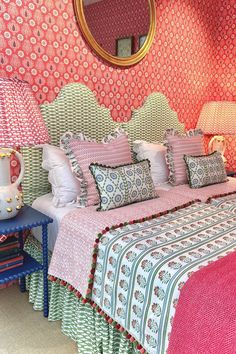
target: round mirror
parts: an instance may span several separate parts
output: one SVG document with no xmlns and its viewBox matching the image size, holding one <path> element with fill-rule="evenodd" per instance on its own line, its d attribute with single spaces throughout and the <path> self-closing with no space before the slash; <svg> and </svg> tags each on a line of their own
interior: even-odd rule
<svg viewBox="0 0 236 354">
<path fill-rule="evenodd" d="M 96 52 L 100 56 L 107 61 L 115 65 L 122 66 L 129 66 L 137 63 L 145 56 L 151 45 L 155 34 L 156 22 L 155 0 L 74 0 L 75 11 L 81 29 L 88 42 Z"/>
</svg>

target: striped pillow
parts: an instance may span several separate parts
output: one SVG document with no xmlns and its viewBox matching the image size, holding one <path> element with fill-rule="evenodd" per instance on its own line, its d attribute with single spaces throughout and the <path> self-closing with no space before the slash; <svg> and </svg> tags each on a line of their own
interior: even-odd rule
<svg viewBox="0 0 236 354">
<path fill-rule="evenodd" d="M 184 160 L 184 155 L 198 156 L 204 154 L 204 146 L 203 135 L 201 130 L 189 130 L 185 136 L 181 136 L 179 132 L 173 129 L 168 129 L 165 134 L 165 140 L 164 144 L 167 148 L 166 160 L 169 167 L 169 182 L 173 185 L 178 185 L 188 183 L 187 175 L 186 170 L 186 166 Z"/>
<path fill-rule="evenodd" d="M 93 177 L 89 169 L 90 163 L 96 163 L 113 166 L 132 163 L 131 153 L 127 135 L 121 128 L 117 128 L 114 133 L 109 136 L 104 138 L 102 143 L 98 143 L 95 141 L 88 140 L 83 134 L 77 135 L 70 132 L 65 133 L 61 139 L 61 147 L 65 152 L 69 159 L 71 164 L 72 170 L 81 183 L 81 192 L 77 199 L 78 204 L 82 206 L 87 206 L 99 204 L 99 197 Z"/>
</svg>

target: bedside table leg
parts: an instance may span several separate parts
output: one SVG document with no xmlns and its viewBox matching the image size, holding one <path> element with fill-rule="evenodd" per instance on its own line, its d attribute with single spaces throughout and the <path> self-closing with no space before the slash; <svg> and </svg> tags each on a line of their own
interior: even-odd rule
<svg viewBox="0 0 236 354">
<path fill-rule="evenodd" d="M 20 278 L 20 290 L 21 292 L 25 292 L 26 290 L 26 284 L 25 277 L 21 277 L 23 278 Z M 20 231 L 19 234 L 19 242 L 21 251 L 23 251 L 23 231 Z"/>
<path fill-rule="evenodd" d="M 23 278 L 20 278 L 20 290 L 21 292 L 25 292 L 26 290 L 26 282 L 25 277 L 21 277 Z"/>
<path fill-rule="evenodd" d="M 44 317 L 48 317 L 48 240 L 47 223 L 46 225 L 42 225 L 42 238 L 43 256 L 43 274 L 44 292 Z"/>
</svg>

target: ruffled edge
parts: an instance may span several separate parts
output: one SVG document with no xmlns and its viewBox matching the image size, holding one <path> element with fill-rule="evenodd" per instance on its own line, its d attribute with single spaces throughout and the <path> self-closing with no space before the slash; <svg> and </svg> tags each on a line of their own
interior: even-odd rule
<svg viewBox="0 0 236 354">
<path fill-rule="evenodd" d="M 80 207 L 85 207 L 87 204 L 87 183 L 83 175 L 83 173 L 77 160 L 71 148 L 70 147 L 70 141 L 73 140 L 86 141 L 90 142 L 95 141 L 86 137 L 83 133 L 76 134 L 69 131 L 63 134 L 60 140 L 60 148 L 64 151 L 70 162 L 71 169 L 75 176 L 80 182 L 80 195 L 77 196 L 76 200 L 76 204 Z"/>
<path fill-rule="evenodd" d="M 120 127 L 118 127 L 114 130 L 115 131 L 106 136 L 102 139 L 101 143 L 106 144 L 107 144 L 115 140 L 119 137 L 123 135 L 127 136 L 128 138 L 128 135 L 126 131 L 122 128 Z"/>
<path fill-rule="evenodd" d="M 175 168 L 174 160 L 173 155 L 173 149 L 171 144 L 169 144 L 168 140 L 168 136 L 188 137 L 204 135 L 201 129 L 192 129 L 188 130 L 185 134 L 181 134 L 178 130 L 172 128 L 165 130 L 163 145 L 167 147 L 166 158 L 166 163 L 168 167 L 169 171 L 169 181 L 172 185 L 176 185 Z"/>
<path fill-rule="evenodd" d="M 70 141 L 73 140 L 92 142 L 97 143 L 96 139 L 92 139 L 88 137 L 83 133 L 77 134 L 69 131 L 64 133 L 60 139 L 60 148 L 64 151 L 70 162 L 71 169 L 75 176 L 80 182 L 80 195 L 77 196 L 76 203 L 78 207 L 86 207 L 88 200 L 87 182 L 85 179 L 81 168 L 70 146 Z M 108 144 L 116 139 L 120 136 L 124 135 L 128 136 L 126 132 L 120 127 L 117 127 L 114 132 L 103 138 L 101 142 L 103 144 Z"/>
</svg>

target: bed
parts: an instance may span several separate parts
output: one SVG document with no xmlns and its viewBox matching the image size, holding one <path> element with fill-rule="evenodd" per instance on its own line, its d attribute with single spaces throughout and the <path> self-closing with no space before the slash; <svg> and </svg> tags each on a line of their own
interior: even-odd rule
<svg viewBox="0 0 236 354">
<path fill-rule="evenodd" d="M 49 216 L 54 219 L 53 223 L 48 226 L 48 248 L 51 252 L 53 251 L 57 236 L 59 230 L 59 226 L 63 217 L 69 213 L 71 211 L 77 207 L 74 204 L 66 206 L 62 208 L 57 208 L 54 206 L 52 201 L 53 197 L 52 193 L 47 193 L 47 194 L 40 196 L 33 201 L 32 206 L 34 208 L 44 213 L 45 213 Z M 42 235 L 40 227 L 36 227 L 34 230 L 33 234 L 37 241 L 38 240 L 41 244 L 42 242 Z"/>
<path fill-rule="evenodd" d="M 236 224 L 235 215 L 226 208 L 227 198 L 233 202 L 233 194 L 224 197 L 224 204 L 218 205 L 219 199 L 214 197 L 211 204 L 202 203 L 210 200 L 213 196 L 232 193 L 236 190 L 236 179 L 232 179 L 226 184 L 211 186 L 194 194 L 187 186 L 159 189 L 159 198 L 108 211 L 104 213 L 98 213 L 95 206 L 59 212 L 65 217 L 56 216 L 60 229 L 54 248 L 49 271 L 50 307 L 49 320 L 62 320 L 62 332 L 77 341 L 79 353 L 86 354 L 105 354 L 166 353 L 169 344 L 169 353 L 228 353 L 235 352 L 235 341 L 232 335 L 235 323 L 231 321 L 235 310 L 233 295 L 235 288 L 235 272 L 231 270 L 236 266 L 235 254 L 236 240 L 235 228 Z M 50 133 L 53 144 L 57 145 L 61 134 L 68 130 L 84 131 L 99 140 L 119 124 L 111 121 L 109 111 L 99 106 L 90 90 L 81 84 L 70 84 L 63 88 L 58 98 L 51 104 L 42 105 L 41 110 Z M 156 92 L 148 97 L 143 107 L 133 112 L 132 121 L 123 125 L 131 138 L 131 144 L 134 139 L 145 139 L 149 141 L 161 141 L 165 129 L 171 126 L 183 130 L 183 126 L 178 122 L 176 113 L 171 110 L 165 97 Z M 38 197 L 50 192 L 46 174 L 40 167 L 41 156 L 39 150 L 23 149 L 26 163 L 26 179 L 23 186 L 26 202 L 30 203 Z M 222 325 L 220 329 L 225 336 L 225 342 L 217 340 L 220 331 L 212 331 L 211 338 L 201 340 L 201 331 L 205 325 L 208 332 L 206 311 L 196 311 L 195 301 L 199 301 L 202 310 L 211 300 L 211 320 L 218 324 L 215 314 L 218 305 L 217 296 L 221 296 L 222 307 L 217 313 Z M 42 283 L 40 274 L 34 274 L 27 279 L 30 301 L 34 303 L 34 309 L 42 309 Z M 40 242 L 31 237 L 27 241 L 25 247 L 37 260 L 41 257 Z M 225 285 L 223 276 L 216 282 L 217 276 L 223 271 L 227 274 L 227 284 L 232 284 L 227 291 L 227 302 L 222 294 Z M 227 324 L 224 314 L 230 309 L 231 316 Z M 192 314 L 196 316 L 203 325 L 197 326 Z M 39 208 L 42 203 L 37 199 L 35 206 Z M 208 283 L 200 282 L 203 278 L 208 279 Z M 201 297 L 198 296 L 198 289 L 202 289 Z M 160 259 L 168 259 L 160 265 Z M 179 340 L 180 336 L 184 336 L 184 342 Z M 188 328 L 191 333 L 184 335 Z M 49 209 L 48 199 L 45 209 Z M 213 289 L 215 293 L 214 300 L 212 296 Z M 157 124 L 159 129 L 152 129 Z"/>
</svg>

